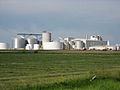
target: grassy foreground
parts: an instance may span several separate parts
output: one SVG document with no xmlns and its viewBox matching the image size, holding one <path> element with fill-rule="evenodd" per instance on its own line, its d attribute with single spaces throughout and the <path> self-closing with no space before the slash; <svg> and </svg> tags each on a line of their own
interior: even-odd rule
<svg viewBox="0 0 120 90">
<path fill-rule="evenodd" d="M 108 51 L 100 52 L 89 52 L 71 51 L 41 51 L 37 52 L 28 52 L 4 53 L 0 53 L 0 90 L 120 90 L 120 52 L 106 52 Z M 91 81 L 92 77 L 94 76 L 96 75 L 95 79 Z"/>
</svg>

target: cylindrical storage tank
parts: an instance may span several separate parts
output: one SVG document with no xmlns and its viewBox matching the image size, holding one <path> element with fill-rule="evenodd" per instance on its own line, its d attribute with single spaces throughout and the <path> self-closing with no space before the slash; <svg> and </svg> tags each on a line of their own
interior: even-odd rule
<svg viewBox="0 0 120 90">
<path fill-rule="evenodd" d="M 8 49 L 8 44 L 6 43 L 0 43 L 0 50 L 3 50 Z"/>
<path fill-rule="evenodd" d="M 27 44 L 25 48 L 27 50 L 33 50 L 33 44 Z"/>
<path fill-rule="evenodd" d="M 38 44 L 38 41 L 36 37 L 34 36 L 29 36 L 27 39 L 28 43 L 31 44 Z"/>
<path fill-rule="evenodd" d="M 79 40 L 76 40 L 75 43 L 75 49 L 83 49 L 84 44 L 83 41 Z"/>
<path fill-rule="evenodd" d="M 51 42 L 51 33 L 44 31 L 42 34 L 42 40 L 43 44 L 45 42 Z"/>
<path fill-rule="evenodd" d="M 26 42 L 26 40 L 22 37 L 18 37 L 14 38 L 14 48 L 17 49 L 25 48 Z"/>
<path fill-rule="evenodd" d="M 63 48 L 63 43 L 59 42 L 46 42 L 44 43 L 43 44 L 43 50 L 62 50 Z"/>
<path fill-rule="evenodd" d="M 38 44 L 34 44 L 33 48 L 34 47 L 33 49 L 35 50 L 39 50 L 40 45 Z"/>
</svg>

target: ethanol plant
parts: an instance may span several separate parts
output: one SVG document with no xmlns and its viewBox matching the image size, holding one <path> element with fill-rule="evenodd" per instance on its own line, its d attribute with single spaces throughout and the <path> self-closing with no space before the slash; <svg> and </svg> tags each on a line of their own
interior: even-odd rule
<svg viewBox="0 0 120 90">
<path fill-rule="evenodd" d="M 79 38 L 73 37 L 59 38 L 59 40 L 57 41 L 52 40 L 52 33 L 46 31 L 42 31 L 44 32 L 38 34 L 34 34 L 18 33 L 17 35 L 13 40 L 13 49 L 18 50 L 120 50 L 120 45 L 118 44 L 114 46 L 110 46 L 109 41 L 110 40 L 104 40 L 102 36 L 98 35 L 93 35 L 89 37 L 88 36 L 87 34 L 86 38 Z M 0 48 L 1 50 L 8 49 L 9 49 L 9 47 L 7 43 L 0 43 Z"/>
</svg>

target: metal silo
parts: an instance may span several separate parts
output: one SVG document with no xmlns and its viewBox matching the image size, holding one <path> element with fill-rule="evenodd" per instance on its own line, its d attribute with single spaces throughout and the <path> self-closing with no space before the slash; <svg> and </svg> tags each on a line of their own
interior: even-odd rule
<svg viewBox="0 0 120 90">
<path fill-rule="evenodd" d="M 14 38 L 14 48 L 17 49 L 25 48 L 26 42 L 26 40 L 22 37 L 18 37 Z"/>
<path fill-rule="evenodd" d="M 75 49 L 79 49 L 77 50 L 82 49 L 83 49 L 84 45 L 83 41 L 79 40 L 76 40 L 75 43 Z"/>
<path fill-rule="evenodd" d="M 42 34 L 42 40 L 43 44 L 45 42 L 51 42 L 51 33 L 44 31 Z"/>
<path fill-rule="evenodd" d="M 38 44 L 38 41 L 36 37 L 34 36 L 29 36 L 27 39 L 28 43 L 31 44 Z"/>
</svg>

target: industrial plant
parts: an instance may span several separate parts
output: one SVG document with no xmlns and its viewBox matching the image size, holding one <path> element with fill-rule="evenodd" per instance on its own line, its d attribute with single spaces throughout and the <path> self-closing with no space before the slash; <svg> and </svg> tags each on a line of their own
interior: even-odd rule
<svg viewBox="0 0 120 90">
<path fill-rule="evenodd" d="M 52 34 L 50 32 L 44 31 L 40 34 L 32 34 L 18 33 L 16 37 L 14 38 L 12 42 L 13 44 L 12 48 L 9 48 L 9 45 L 5 43 L 0 43 L 0 50 L 10 49 L 17 50 L 120 50 L 120 45 L 111 46 L 109 43 L 109 40 L 104 40 L 102 36 L 98 35 L 95 35 L 88 37 L 88 35 L 86 35 L 86 38 L 77 38 L 73 37 L 59 38 L 59 40 L 57 41 L 52 40 Z"/>
</svg>

